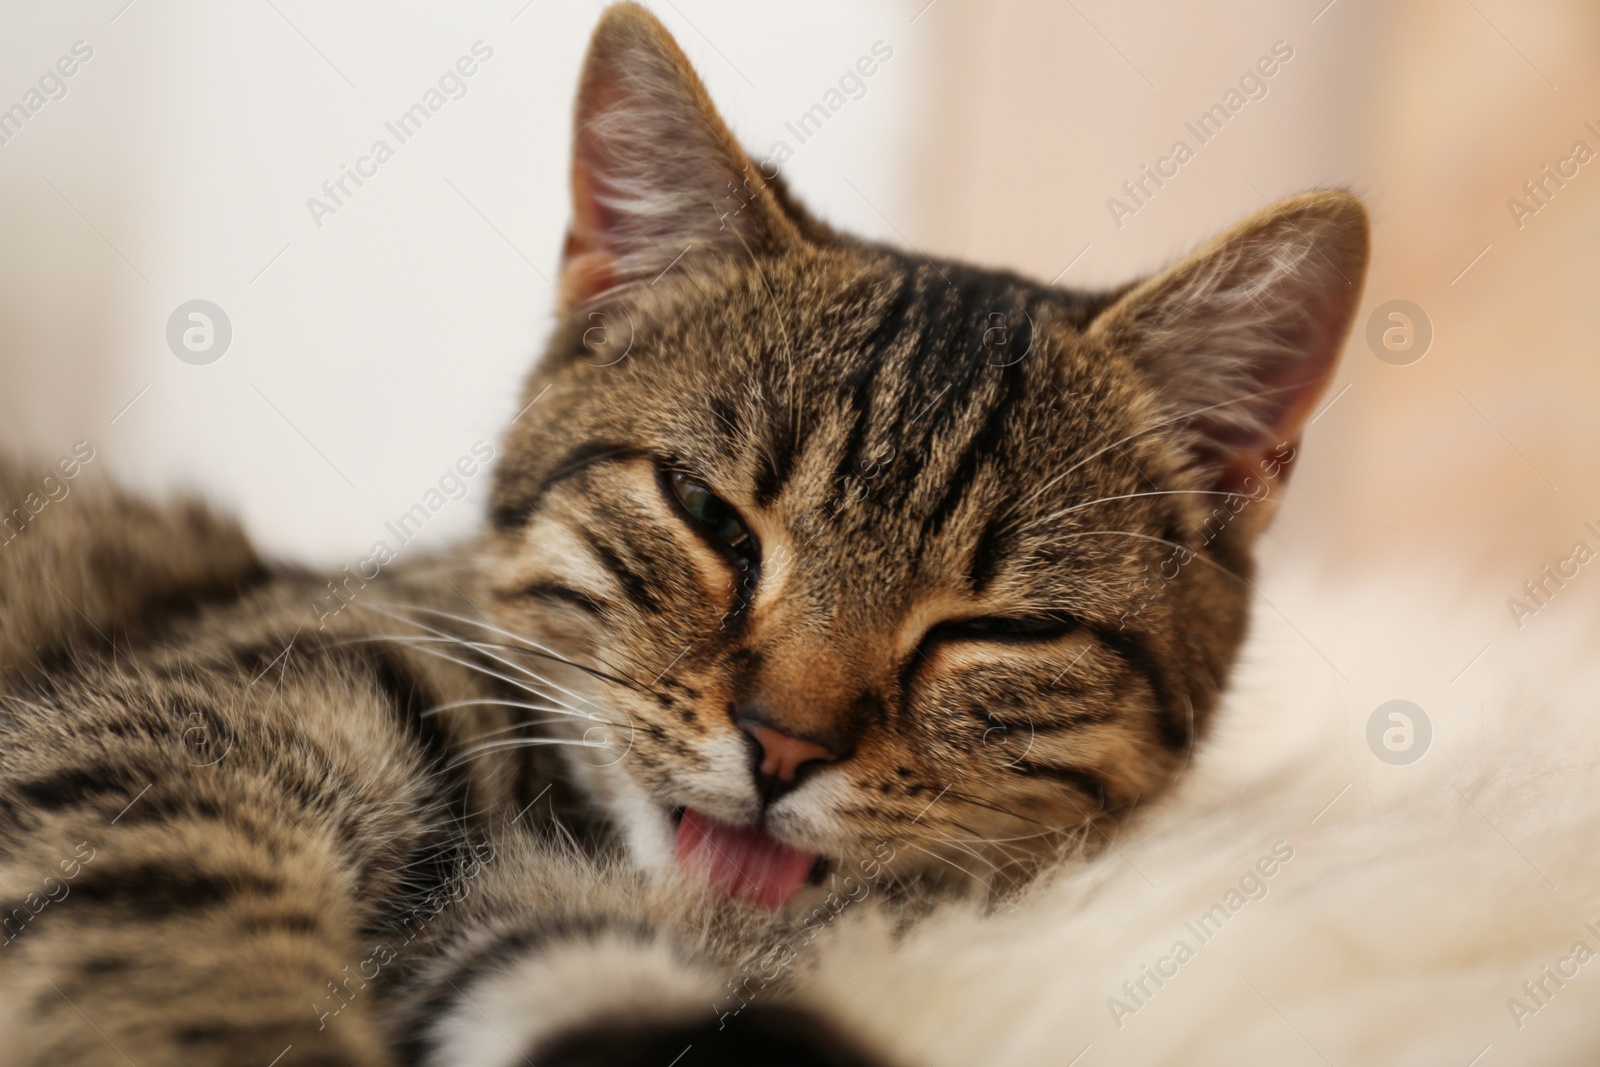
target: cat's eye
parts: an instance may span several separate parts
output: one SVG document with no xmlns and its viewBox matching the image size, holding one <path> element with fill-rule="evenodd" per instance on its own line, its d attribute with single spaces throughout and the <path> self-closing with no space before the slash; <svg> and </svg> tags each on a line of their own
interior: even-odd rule
<svg viewBox="0 0 1600 1067">
<path fill-rule="evenodd" d="M 666 489 L 690 520 L 697 526 L 742 569 L 750 566 L 756 558 L 757 546 L 755 539 L 732 506 L 714 494 L 704 485 L 682 472 L 670 471 L 662 474 Z"/>
<path fill-rule="evenodd" d="M 1081 623 L 1070 615 L 1059 613 L 1043 613 L 1031 615 L 979 617 L 949 621 L 938 625 L 928 632 L 927 640 L 1044 641 L 1069 634 L 1081 628 Z"/>
</svg>

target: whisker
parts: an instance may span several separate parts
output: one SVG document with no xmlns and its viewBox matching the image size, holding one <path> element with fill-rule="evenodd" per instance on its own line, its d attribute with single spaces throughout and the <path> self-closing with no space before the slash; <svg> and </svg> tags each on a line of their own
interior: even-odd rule
<svg viewBox="0 0 1600 1067">
<path fill-rule="evenodd" d="M 991 859 L 980 852 L 969 844 L 965 843 L 949 834 L 939 831 L 934 831 L 937 837 L 975 859 L 987 865 L 997 873 L 1001 871 L 1001 867 Z"/>
<path fill-rule="evenodd" d="M 1253 584 L 1206 555 L 1187 546 L 1167 539 L 1135 531 L 1123 530 L 1096 530 L 1092 531 L 1081 531 L 1057 535 L 1057 540 L 1075 539 L 1080 537 L 1101 536 L 1126 536 L 1149 541 L 1180 549 L 1191 554 L 1193 558 L 1202 561 L 1216 569 L 1222 574 L 1254 589 Z"/>
<path fill-rule="evenodd" d="M 351 639 L 351 644 L 369 640 L 390 640 L 416 646 L 438 643 L 447 644 L 485 653 L 490 659 L 542 685 L 560 692 L 581 703 L 589 703 L 587 698 L 564 687 L 541 674 L 487 650 L 498 646 L 470 641 L 450 635 L 431 636 L 409 635 L 380 635 L 367 638 Z M 528 689 L 536 695 L 545 697 L 575 712 L 577 708 L 564 702 L 550 693 Z M 503 677 L 488 670 L 481 665 L 473 664 L 473 668 L 496 677 Z M 427 652 L 432 651 L 418 646 L 417 651 Z"/>
<path fill-rule="evenodd" d="M 473 735 L 473 740 L 491 737 L 500 734 L 504 734 L 515 730 L 547 725 L 564 721 L 560 718 L 539 720 L 535 719 L 524 720 L 507 726 L 489 730 Z M 601 723 L 601 725 L 612 726 L 608 723 Z"/>
<path fill-rule="evenodd" d="M 447 768 L 453 768 L 492 752 L 507 749 L 544 746 L 550 745 L 591 748 L 606 747 L 604 743 L 581 740 L 554 738 L 522 738 L 490 742 L 477 746 L 463 753 L 447 764 Z"/>
<path fill-rule="evenodd" d="M 1139 437 L 1173 423 L 1189 419 L 1213 410 L 1254 400 L 1274 393 L 1290 391 L 1298 386 L 1284 386 L 1265 389 L 1249 394 L 1233 397 L 1227 400 L 1163 419 L 1108 444 L 1084 457 L 1077 463 L 1047 481 L 1025 499 L 1014 505 L 1012 511 L 1025 507 L 1064 478 L 1106 452 Z"/>
<path fill-rule="evenodd" d="M 521 664 L 488 650 L 499 646 L 495 643 L 473 642 L 429 624 L 397 616 L 394 612 L 384 611 L 381 606 L 371 605 L 374 609 L 385 616 L 418 628 L 439 639 L 483 652 L 498 663 L 557 690 L 582 703 L 587 702 L 585 698 Z M 472 620 L 439 612 L 460 622 L 477 625 Z M 581 670 L 589 670 L 581 665 L 562 659 L 561 661 Z M 432 610 L 418 607 L 417 610 L 426 611 Z M 416 641 L 422 641 L 427 639 L 416 637 Z"/>
<path fill-rule="evenodd" d="M 1045 823 L 1005 807 L 1000 806 L 954 789 L 948 789 L 945 794 L 960 802 L 994 811 L 1023 822 L 1045 827 Z M 1046 827 L 1045 832 L 1053 832 L 1053 828 Z"/>
<path fill-rule="evenodd" d="M 482 664 L 456 657 L 437 649 L 422 647 L 416 651 L 436 657 L 458 665 L 472 671 L 494 678 L 534 696 L 546 696 L 547 694 L 522 681 L 491 669 Z"/>
<path fill-rule="evenodd" d="M 946 864 L 960 871 L 974 882 L 981 886 L 987 882 L 951 859 L 933 852 L 913 842 L 906 842 L 912 847 L 938 861 Z"/>
<path fill-rule="evenodd" d="M 603 722 L 590 713 L 578 712 L 565 706 L 552 706 L 518 701 L 487 698 L 475 698 L 455 701 L 437 706 L 422 713 L 422 717 L 429 717 L 441 712 L 469 706 L 482 706 L 486 705 L 562 714 L 569 718 L 576 718 Z"/>
<path fill-rule="evenodd" d="M 1026 834 L 1010 836 L 996 836 L 980 833 L 965 824 L 952 820 L 951 824 L 965 831 L 975 841 L 999 845 L 1025 843 L 1061 835 L 1070 832 L 1062 828 L 1047 828 Z"/>
<path fill-rule="evenodd" d="M 1165 495 L 1206 495 L 1226 497 L 1240 496 L 1240 494 L 1217 490 L 1155 490 L 1135 493 L 1106 496 L 1071 506 L 1033 521 L 1019 528 L 1024 531 L 1056 520 L 1068 514 L 1100 504 L 1117 501 Z"/>
<path fill-rule="evenodd" d="M 478 627 L 511 639 L 515 644 L 510 647 L 525 654 L 543 657 L 614 683 L 631 687 L 650 693 L 650 688 L 634 679 L 609 673 L 576 662 L 526 636 L 506 629 L 495 624 L 420 605 L 404 605 L 410 610 L 440 617 L 466 625 Z M 442 632 L 412 620 L 403 620 L 437 633 Z M 608 663 L 607 670 L 615 670 Z"/>
</svg>

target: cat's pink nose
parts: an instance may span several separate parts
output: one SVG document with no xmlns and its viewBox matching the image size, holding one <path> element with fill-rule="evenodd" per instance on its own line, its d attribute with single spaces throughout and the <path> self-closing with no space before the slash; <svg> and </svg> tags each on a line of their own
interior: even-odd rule
<svg viewBox="0 0 1600 1067">
<path fill-rule="evenodd" d="M 792 783 L 799 769 L 806 764 L 818 761 L 830 762 L 837 758 L 829 749 L 818 743 L 788 735 L 770 727 L 746 720 L 739 725 L 760 745 L 762 759 L 759 770 L 762 776 L 784 783 Z"/>
</svg>

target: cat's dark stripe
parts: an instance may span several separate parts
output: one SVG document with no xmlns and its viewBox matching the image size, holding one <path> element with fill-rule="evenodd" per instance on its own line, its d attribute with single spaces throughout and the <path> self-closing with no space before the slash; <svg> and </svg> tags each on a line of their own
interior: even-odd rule
<svg viewBox="0 0 1600 1067">
<path fill-rule="evenodd" d="M 136 962 L 124 956 L 93 956 L 76 964 L 76 970 L 81 975 L 92 978 L 100 978 L 124 972 L 132 968 Z"/>
<path fill-rule="evenodd" d="M 116 867 L 103 858 L 83 867 L 70 884 L 70 892 L 52 909 L 103 907 L 124 912 L 126 917 L 147 923 L 173 917 L 191 917 L 198 911 L 222 904 L 241 894 L 271 895 L 281 892 L 285 886 L 278 879 L 235 869 L 207 873 L 168 862 L 145 861 Z M 50 908 L 34 917 L 33 923 L 49 919 Z"/>
<path fill-rule="evenodd" d="M 111 632 L 108 640 L 71 638 L 38 651 L 34 668 L 43 675 L 72 674 L 86 663 L 113 655 L 118 638 L 142 639 L 194 618 L 207 608 L 229 603 L 264 588 L 280 576 L 299 573 L 299 568 L 270 568 L 258 562 L 234 575 L 214 579 L 151 598 L 143 604 L 135 621 Z M 102 551 L 90 554 L 85 566 L 95 578 L 113 584 L 127 562 L 119 554 Z"/>
<path fill-rule="evenodd" d="M 46 776 L 14 784 L 11 788 L 38 810 L 55 811 L 92 804 L 106 797 L 129 799 L 165 772 L 166 768 L 154 763 L 132 767 L 126 759 L 119 763 L 100 761 L 89 764 L 62 768 Z M 141 770 L 148 772 L 138 781 Z"/>
<path fill-rule="evenodd" d="M 209 796 L 197 794 L 188 781 L 175 786 L 173 782 L 156 779 L 149 790 L 141 795 L 118 816 L 116 825 L 125 828 L 165 824 L 178 820 L 219 823 L 245 834 L 273 859 L 280 858 L 281 848 L 276 832 L 282 827 L 261 819 L 258 813 L 243 805 L 218 803 Z M 162 774 L 170 774 L 170 769 L 164 769 Z"/>
<path fill-rule="evenodd" d="M 1024 714 L 1020 717 L 999 713 L 983 708 L 969 707 L 968 714 L 990 728 L 999 728 L 1017 732 L 1020 736 L 1077 731 L 1116 720 L 1117 716 L 1114 712 L 1102 709 L 1087 710 L 1067 715 L 1052 714 L 1048 717 Z"/>
<path fill-rule="evenodd" d="M 82 633 L 37 650 L 30 671 L 46 675 L 71 672 L 84 663 L 115 656 L 118 640 L 141 640 L 194 617 L 210 606 L 228 603 L 264 587 L 280 573 L 257 562 L 238 573 L 153 597 L 143 605 L 137 621 L 106 633 L 86 637 Z M 117 553 L 100 551 L 85 559 L 85 568 L 94 580 L 113 584 L 117 579 L 117 569 L 127 564 Z"/>
<path fill-rule="evenodd" d="M 1161 537 L 1171 545 L 1177 547 L 1189 547 L 1189 537 L 1183 526 L 1176 517 L 1169 516 L 1163 527 Z"/>
<path fill-rule="evenodd" d="M 450 740 L 435 717 L 423 714 L 440 703 L 437 697 L 416 675 L 402 659 L 400 653 L 385 645 L 367 645 L 353 651 L 365 664 L 398 725 L 420 748 L 430 769 L 439 767 L 450 755 Z M 464 793 L 464 787 L 458 786 L 450 791 L 452 800 L 456 799 L 456 794 Z"/>
<path fill-rule="evenodd" d="M 984 525 L 975 543 L 967 568 L 967 583 L 973 593 L 981 596 L 1008 556 L 1008 535 L 1009 520 L 1007 516 L 990 517 Z"/>
<path fill-rule="evenodd" d="M 635 458 L 644 454 L 638 447 L 607 442 L 591 442 L 574 448 L 554 470 L 544 478 L 527 498 L 497 504 L 491 508 L 489 517 L 492 525 L 503 532 L 512 532 L 524 527 L 546 494 L 558 483 L 596 462 L 620 459 Z"/>
<path fill-rule="evenodd" d="M 1160 659 L 1152 653 L 1145 638 L 1135 632 L 1106 627 L 1094 630 L 1097 637 L 1116 652 L 1134 669 L 1142 675 L 1150 686 L 1156 701 L 1156 722 L 1158 736 L 1163 746 L 1174 751 L 1181 751 L 1193 745 L 1194 735 L 1189 716 L 1177 706 L 1180 698 L 1173 692 Z"/>
<path fill-rule="evenodd" d="M 600 599 L 557 582 L 549 581 L 536 581 L 522 588 L 517 595 L 548 602 L 575 606 L 593 615 L 603 618 L 613 610 L 611 605 Z"/>
<path fill-rule="evenodd" d="M 1026 359 L 1021 359 L 1019 345 L 1031 344 L 1031 330 L 1022 330 L 1027 310 L 1014 286 L 1006 279 L 967 269 L 946 271 L 951 280 L 935 310 L 928 349 L 942 355 L 938 365 L 917 368 L 918 379 L 944 382 L 949 386 L 930 415 L 919 417 L 925 442 L 935 433 L 954 433 L 969 426 L 958 459 L 932 475 L 941 479 L 939 496 L 924 519 L 925 537 L 935 537 L 961 502 L 982 463 L 993 458 L 1004 436 L 1014 402 L 1021 396 Z M 993 334 L 1001 332 L 1004 344 Z"/>
<path fill-rule="evenodd" d="M 1009 765 L 1012 770 L 1025 776 L 1046 778 L 1073 786 L 1094 799 L 1096 812 L 1107 810 L 1107 782 L 1101 775 L 1089 769 L 1078 766 L 1066 766 L 1047 764 L 1029 760 L 1019 760 Z"/>
<path fill-rule="evenodd" d="M 886 309 L 862 343 L 856 367 L 842 387 L 848 398 L 848 412 L 852 421 L 833 474 L 832 484 L 836 487 L 846 484 L 852 475 L 859 473 L 864 462 L 863 449 L 873 416 L 875 392 L 879 375 L 885 372 L 893 350 L 900 347 L 903 336 L 912 328 L 912 310 L 920 294 L 920 282 L 916 271 L 903 267 L 897 276 Z M 914 338 L 910 348 L 918 347 Z"/>
<path fill-rule="evenodd" d="M 718 436 L 723 440 L 725 448 L 730 446 L 742 436 L 742 421 L 739 414 L 739 409 L 733 398 L 726 391 L 717 391 L 707 396 L 706 401 L 707 407 L 712 416 L 711 426 L 715 427 Z"/>
<path fill-rule="evenodd" d="M 193 618 L 209 607 L 228 604 L 261 590 L 276 578 L 309 573 L 299 568 L 270 568 L 258 562 L 240 575 L 175 592 L 151 601 L 141 614 L 139 630 L 147 632 Z"/>
<path fill-rule="evenodd" d="M 427 780 L 433 787 L 433 802 L 453 819 L 464 819 L 474 811 L 470 795 L 471 781 L 465 768 L 449 761 L 459 741 L 451 737 L 439 717 L 423 714 L 441 703 L 435 693 L 412 671 L 399 651 L 389 646 L 367 646 L 353 650 L 370 672 L 395 721 L 422 753 Z M 406 872 L 405 891 L 388 903 L 384 914 L 408 914 L 449 883 L 461 864 L 461 842 L 454 836 L 443 836 L 437 831 L 418 834 L 410 848 L 399 855 L 395 869 Z M 345 824 L 342 842 L 354 871 L 368 874 L 363 842 L 347 837 L 354 827 Z"/>
<path fill-rule="evenodd" d="M 950 283 L 951 270 L 917 268 L 918 302 L 915 310 L 916 342 L 902 348 L 902 357 L 893 369 L 900 400 L 885 416 L 889 423 L 883 441 L 899 455 L 912 460 L 884 491 L 886 498 L 902 504 L 915 490 L 916 479 L 938 430 L 949 429 L 970 394 L 970 383 L 961 377 L 966 367 L 948 367 L 944 349 L 950 337 L 959 330 L 966 303 L 963 287 Z"/>
<path fill-rule="evenodd" d="M 245 1021 L 232 1018 L 209 1023 L 187 1024 L 172 1030 L 172 1037 L 178 1045 L 189 1048 L 211 1045 L 222 1045 L 244 1055 L 252 1053 L 257 1049 L 292 1041 L 305 1026 L 304 1018 L 282 1019 L 264 1019 L 256 1018 Z"/>
<path fill-rule="evenodd" d="M 978 429 L 969 439 L 946 484 L 944 492 L 928 513 L 924 521 L 925 537 L 930 538 L 937 536 L 961 503 L 983 463 L 995 454 L 1004 434 L 1006 423 L 1011 407 L 1021 392 L 1022 374 L 1019 363 L 1001 369 L 1001 381 L 988 411 Z"/>
<path fill-rule="evenodd" d="M 554 780 L 545 764 L 538 749 L 532 745 L 517 751 L 520 770 L 515 787 L 516 814 L 511 817 L 518 824 L 527 818 L 532 805 L 545 799 L 553 811 L 557 798 L 548 796 L 554 787 Z M 538 825 L 539 819 L 529 818 L 530 825 Z"/>
<path fill-rule="evenodd" d="M 791 476 L 801 449 L 801 441 L 794 419 L 786 414 L 775 418 L 765 447 L 760 450 L 756 458 L 756 470 L 754 480 L 754 504 L 759 507 L 768 507 L 778 498 Z"/>
<path fill-rule="evenodd" d="M 651 587 L 649 575 L 637 572 L 623 559 L 613 547 L 601 541 L 593 530 L 585 528 L 580 531 L 580 535 L 604 567 L 613 574 L 622 590 L 636 606 L 651 613 L 660 612 L 660 602 Z"/>
</svg>

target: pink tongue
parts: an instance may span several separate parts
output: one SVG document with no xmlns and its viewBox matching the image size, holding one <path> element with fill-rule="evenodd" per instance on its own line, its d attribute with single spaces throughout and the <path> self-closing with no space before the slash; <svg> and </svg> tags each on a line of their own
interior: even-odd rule
<svg viewBox="0 0 1600 1067">
<path fill-rule="evenodd" d="M 803 888 L 817 856 L 785 845 L 760 828 L 733 826 L 691 809 L 685 811 L 677 834 L 677 857 L 681 868 L 688 874 L 706 879 L 717 890 L 765 908 L 779 908 L 788 902 Z"/>
</svg>

